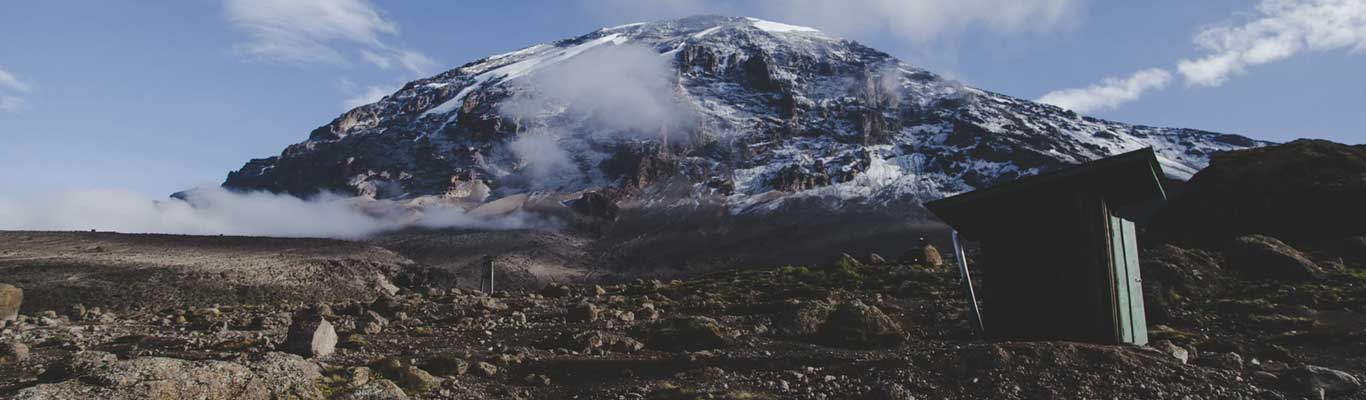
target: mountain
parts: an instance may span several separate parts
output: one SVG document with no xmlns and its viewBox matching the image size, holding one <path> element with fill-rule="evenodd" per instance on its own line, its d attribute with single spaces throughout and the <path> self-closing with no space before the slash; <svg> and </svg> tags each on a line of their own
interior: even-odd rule
<svg viewBox="0 0 1366 400">
<path fill-rule="evenodd" d="M 874 49 L 812 29 L 751 18 L 698 16 L 681 19 L 604 28 L 585 35 L 484 58 L 428 78 L 413 81 L 380 101 L 350 110 L 274 157 L 252 160 L 225 180 L 225 188 L 311 195 L 324 191 L 395 200 L 432 199 L 471 206 L 519 195 L 557 193 L 591 204 L 642 208 L 717 205 L 734 214 L 760 214 L 794 204 L 816 204 L 829 208 L 866 205 L 912 204 L 1146 146 L 1154 146 L 1169 177 L 1184 180 L 1205 166 L 1216 152 L 1264 145 L 1246 137 L 1188 129 L 1141 126 L 1099 120 L 1056 107 L 970 87 L 914 66 Z"/>
</svg>

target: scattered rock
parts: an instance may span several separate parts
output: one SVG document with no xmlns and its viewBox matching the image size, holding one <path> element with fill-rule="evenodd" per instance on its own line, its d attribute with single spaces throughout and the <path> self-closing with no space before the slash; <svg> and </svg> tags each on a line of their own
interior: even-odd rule
<svg viewBox="0 0 1366 400">
<path fill-rule="evenodd" d="M 548 298 L 559 298 L 569 296 L 572 294 L 572 288 L 569 286 L 561 283 L 551 282 L 546 285 L 539 293 Z"/>
<path fill-rule="evenodd" d="M 408 366 L 400 371 L 399 376 L 399 386 L 408 393 L 417 394 L 425 393 L 431 391 L 440 387 L 441 380 L 433 376 L 429 373 L 421 369 L 414 366 Z"/>
<path fill-rule="evenodd" d="M 453 355 L 443 354 L 428 359 L 423 365 L 425 369 L 439 375 L 446 376 L 459 376 L 463 375 L 468 371 L 470 364 L 462 358 Z"/>
<path fill-rule="evenodd" d="M 474 365 L 475 371 L 478 375 L 485 377 L 493 377 L 497 375 L 498 371 L 498 367 L 490 363 L 486 362 L 479 362 Z"/>
<path fill-rule="evenodd" d="M 1229 370 L 1242 370 L 1244 365 L 1244 360 L 1242 356 L 1237 353 L 1230 352 L 1207 354 L 1203 350 L 1201 355 L 1197 360 L 1197 364 L 1204 366 Z"/>
<path fill-rule="evenodd" d="M 270 330 L 289 326 L 292 322 L 292 318 L 289 313 L 282 312 L 280 313 L 275 313 L 253 317 L 248 326 L 248 330 Z"/>
<path fill-rule="evenodd" d="M 562 348 L 585 352 L 602 349 L 624 353 L 630 353 L 643 349 L 645 345 L 635 339 L 622 335 L 599 331 L 587 331 L 575 333 L 564 333 L 556 345 Z"/>
<path fill-rule="evenodd" d="M 25 344 L 15 342 L 0 343 L 0 365 L 19 365 L 25 363 L 29 357 L 29 349 Z"/>
<path fill-rule="evenodd" d="M 355 350 L 363 348 L 369 344 L 368 338 L 364 334 L 352 333 L 344 335 L 338 343 L 338 347 Z"/>
<path fill-rule="evenodd" d="M 80 321 L 85 320 L 88 314 L 88 311 L 84 305 L 77 303 L 78 304 L 73 304 L 67 307 L 65 315 L 73 321 Z"/>
<path fill-rule="evenodd" d="M 23 290 L 12 285 L 0 283 L 0 322 L 17 320 L 18 315 L 23 298 Z"/>
<path fill-rule="evenodd" d="M 365 384 L 353 390 L 343 393 L 335 398 L 341 400 L 404 400 L 408 399 L 406 393 L 393 382 L 386 379 L 374 379 L 369 381 Z"/>
<path fill-rule="evenodd" d="M 1297 390 L 1304 394 L 1316 395 L 1320 389 L 1327 395 L 1343 395 L 1355 393 L 1361 388 L 1361 382 L 1357 377 L 1345 372 L 1317 366 L 1307 365 L 1289 370 L 1282 374 L 1280 379 L 1285 386 L 1293 390 Z"/>
<path fill-rule="evenodd" d="M 808 302 L 790 301 L 786 309 L 774 318 L 774 332 L 780 336 L 795 338 L 813 338 L 818 334 L 821 328 L 834 310 L 834 305 L 821 301 L 812 301 Z"/>
<path fill-rule="evenodd" d="M 855 267 L 864 265 L 858 259 L 846 253 L 843 253 L 836 262 L 837 265 L 844 265 L 851 266 Z"/>
<path fill-rule="evenodd" d="M 924 266 L 936 269 L 942 269 L 944 266 L 944 262 L 942 256 L 935 246 L 928 243 L 923 243 L 921 250 L 922 260 Z"/>
<path fill-rule="evenodd" d="M 484 298 L 479 300 L 479 304 L 482 310 L 489 313 L 494 313 L 502 311 L 508 309 L 508 306 L 497 300 L 492 298 Z"/>
<path fill-rule="evenodd" d="M 1237 238 L 1226 247 L 1224 253 L 1230 268 L 1237 271 L 1250 278 L 1293 281 L 1310 281 L 1318 276 L 1318 267 L 1303 254 L 1294 248 L 1274 238 L 1260 235 L 1248 235 Z"/>
<path fill-rule="evenodd" d="M 338 337 L 332 324 L 320 315 L 314 312 L 305 312 L 294 317 L 285 340 L 281 347 L 283 351 L 307 357 L 325 357 L 333 353 L 338 342 Z"/>
<path fill-rule="evenodd" d="M 551 384 L 551 380 L 548 376 L 541 374 L 528 374 L 523 380 L 524 383 L 531 386 L 548 386 Z"/>
<path fill-rule="evenodd" d="M 1190 362 L 1190 355 L 1188 350 L 1176 345 L 1170 341 L 1164 340 L 1152 344 L 1151 347 L 1163 353 L 1171 356 L 1178 360 L 1183 364 Z"/>
<path fill-rule="evenodd" d="M 600 309 L 595 305 L 585 301 L 574 305 L 569 308 L 566 314 L 566 319 L 571 322 L 588 322 L 595 321 L 600 318 Z"/>
</svg>

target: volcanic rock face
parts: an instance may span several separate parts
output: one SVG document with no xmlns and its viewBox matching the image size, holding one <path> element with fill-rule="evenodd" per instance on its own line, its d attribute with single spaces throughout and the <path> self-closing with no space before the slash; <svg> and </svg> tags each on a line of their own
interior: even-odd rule
<svg viewBox="0 0 1366 400">
<path fill-rule="evenodd" d="M 1148 146 L 1154 146 L 1169 176 L 1185 179 L 1206 165 L 1213 152 L 1262 145 L 1244 137 L 1191 130 L 1127 125 L 1081 116 L 1067 110 L 968 87 L 905 63 L 879 51 L 811 29 L 746 18 L 701 16 L 603 29 L 582 36 L 489 57 L 409 84 L 381 101 L 350 110 L 275 157 L 253 160 L 228 176 L 224 187 L 308 195 L 325 190 L 387 199 L 432 196 L 477 202 L 537 191 L 571 192 L 610 187 L 646 205 L 689 205 L 710 199 L 738 212 L 773 210 L 792 199 L 813 198 L 835 205 L 933 199 L 1062 166 Z"/>
</svg>

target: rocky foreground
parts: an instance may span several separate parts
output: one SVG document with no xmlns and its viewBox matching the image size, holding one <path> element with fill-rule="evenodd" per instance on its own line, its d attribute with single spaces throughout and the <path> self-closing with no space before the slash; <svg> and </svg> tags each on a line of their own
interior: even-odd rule
<svg viewBox="0 0 1366 400">
<path fill-rule="evenodd" d="M 1320 276 L 1305 284 L 1252 279 L 1225 269 L 1225 255 L 1168 246 L 1148 251 L 1145 268 L 1166 300 L 1152 299 L 1153 344 L 1146 347 L 1106 346 L 1062 342 L 994 343 L 976 338 L 966 322 L 955 271 L 918 265 L 865 264 L 851 258 L 825 267 L 789 267 L 772 270 L 723 272 L 688 280 L 665 282 L 646 280 L 610 286 L 550 285 L 539 291 L 498 292 L 491 296 L 461 289 L 407 288 L 372 298 L 310 305 L 286 302 L 192 307 L 164 304 L 137 311 L 115 312 L 74 304 L 59 310 L 29 310 L 4 325 L 0 350 L 0 394 L 21 399 L 70 398 L 737 398 L 1284 398 L 1361 396 L 1359 376 L 1366 368 L 1366 336 L 1361 329 L 1366 306 L 1366 264 L 1321 269 L 1312 257 L 1288 248 L 1257 247 L 1286 257 L 1302 257 Z M 1165 267 L 1187 267 L 1188 275 L 1162 276 Z"/>
</svg>

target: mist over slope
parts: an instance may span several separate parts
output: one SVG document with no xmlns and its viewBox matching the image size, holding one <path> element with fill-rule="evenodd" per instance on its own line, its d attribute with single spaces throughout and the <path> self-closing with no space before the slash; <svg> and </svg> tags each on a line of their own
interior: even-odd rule
<svg viewBox="0 0 1366 400">
<path fill-rule="evenodd" d="M 0 230 L 111 231 L 131 233 L 168 233 L 173 234 L 337 238 L 355 239 L 411 227 L 493 229 L 555 228 L 555 222 L 520 212 L 479 216 L 450 205 L 352 198 L 324 192 L 306 199 L 284 194 L 261 192 L 234 192 L 219 188 L 199 188 L 177 193 L 168 198 L 156 199 L 128 190 L 106 189 L 62 192 L 23 197 L 0 196 Z"/>
</svg>

